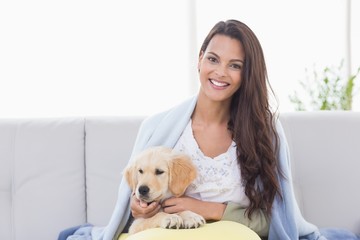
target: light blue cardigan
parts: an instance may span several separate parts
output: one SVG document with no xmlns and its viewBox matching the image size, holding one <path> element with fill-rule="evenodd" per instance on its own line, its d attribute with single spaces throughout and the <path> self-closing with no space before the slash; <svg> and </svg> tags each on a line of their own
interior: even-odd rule
<svg viewBox="0 0 360 240">
<path fill-rule="evenodd" d="M 327 238 L 322 237 L 317 227 L 305 221 L 301 214 L 295 199 L 292 183 L 290 168 L 288 146 L 281 123 L 277 122 L 277 130 L 280 140 L 280 146 L 278 158 L 284 177 L 279 178 L 283 199 L 276 198 L 274 202 L 270 224 L 269 235 L 269 240 L 317 239 L 318 240 Z M 133 157 L 141 151 L 149 147 L 161 145 L 173 148 L 186 126 L 194 110 L 198 96 L 194 96 L 181 104 L 169 110 L 145 119 L 140 128 L 137 137 L 130 160 L 131 162 Z M 110 221 L 106 227 L 86 227 L 78 229 L 75 234 L 69 237 L 68 240 L 82 239 L 105 240 L 111 240 L 123 230 L 130 216 L 130 202 L 129 202 L 131 191 L 124 179 L 122 179 L 119 189 L 117 202 Z"/>
</svg>

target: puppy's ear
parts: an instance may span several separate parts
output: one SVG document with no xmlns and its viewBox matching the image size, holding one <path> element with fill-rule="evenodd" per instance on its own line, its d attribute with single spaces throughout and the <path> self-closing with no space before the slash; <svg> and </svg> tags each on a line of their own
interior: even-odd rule
<svg viewBox="0 0 360 240">
<path fill-rule="evenodd" d="M 196 168 L 193 164 L 189 156 L 182 154 L 175 154 L 169 163 L 169 171 L 170 175 L 169 184 L 169 190 L 177 197 L 181 196 L 185 191 L 186 189 L 195 178 L 197 173 Z"/>
<path fill-rule="evenodd" d="M 132 190 L 135 190 L 137 182 L 136 168 L 134 164 L 135 163 L 132 163 L 125 168 L 123 173 L 124 173 L 125 178 L 129 185 Z"/>
</svg>

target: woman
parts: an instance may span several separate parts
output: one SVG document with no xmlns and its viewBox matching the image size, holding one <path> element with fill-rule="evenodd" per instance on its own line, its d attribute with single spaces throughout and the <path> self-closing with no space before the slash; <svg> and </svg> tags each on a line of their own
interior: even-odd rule
<svg viewBox="0 0 360 240">
<path fill-rule="evenodd" d="M 197 163 L 204 165 L 201 169 L 218 173 L 208 179 L 215 177 L 218 181 L 207 182 L 201 190 L 217 197 L 202 201 L 195 198 L 185 197 L 177 199 L 173 198 L 164 202 L 165 212 L 172 213 L 185 209 L 189 209 L 202 215 L 207 220 L 213 220 L 241 218 L 240 222 L 245 222 L 260 235 L 265 236 L 268 232 L 268 220 L 275 195 L 280 195 L 277 176 L 278 168 L 276 159 L 277 135 L 273 124 L 274 118 L 269 108 L 265 62 L 260 44 L 251 30 L 244 24 L 233 20 L 226 23 L 220 22 L 214 27 L 205 40 L 200 50 L 198 66 L 201 86 L 196 102 L 195 107 L 185 131 L 175 146 L 176 150 L 183 144 L 182 150 L 193 156 L 196 155 Z M 155 203 L 147 207 L 139 205 L 133 197 L 132 206 L 132 213 L 134 217 L 149 217 L 156 213 L 160 206 Z M 231 171 L 234 164 L 230 164 L 225 172 L 233 178 L 224 178 L 219 170 L 224 169 L 221 163 L 225 162 L 228 156 L 231 162 L 235 161 L 235 172 Z M 204 175 L 197 179 L 197 190 L 201 186 L 201 182 L 208 178 Z M 262 182 L 262 188 L 266 191 L 261 191 L 257 181 Z M 226 187 L 229 180 L 233 183 L 231 188 Z M 228 199 L 224 198 L 224 192 L 228 195 Z M 195 142 L 190 139 L 193 133 Z M 228 213 L 223 217 L 226 208 Z M 189 196 L 189 189 L 185 195 Z M 199 154 L 195 153 L 199 148 Z M 222 186 L 220 190 L 217 186 Z"/>
<path fill-rule="evenodd" d="M 270 239 L 326 239 L 315 226 L 305 221 L 298 208 L 293 192 L 288 158 L 287 143 L 281 126 L 270 109 L 268 97 L 269 93 L 265 61 L 261 46 L 257 38 L 250 28 L 243 23 L 236 20 L 216 23 L 206 38 L 200 50 L 198 67 L 201 86 L 196 96 L 171 109 L 148 118 L 142 124 L 133 151 L 132 156 L 149 147 L 163 145 L 189 154 L 199 169 L 199 176 L 188 189 L 184 197 L 168 199 L 161 204 L 165 212 L 174 213 L 186 209 L 191 210 L 201 215 L 208 221 L 227 220 L 237 221 L 248 226 L 261 236 Z M 118 198 L 112 218 L 106 228 L 82 227 L 67 239 L 80 239 L 88 233 L 90 239 L 117 239 L 120 234 L 125 231 L 132 218 L 150 217 L 157 213 L 161 207 L 158 203 L 144 204 L 131 196 L 131 191 L 123 179 L 120 186 Z M 332 232 L 336 238 L 343 234 L 352 235 L 345 232 Z M 58 239 L 66 239 L 64 235 Z"/>
</svg>

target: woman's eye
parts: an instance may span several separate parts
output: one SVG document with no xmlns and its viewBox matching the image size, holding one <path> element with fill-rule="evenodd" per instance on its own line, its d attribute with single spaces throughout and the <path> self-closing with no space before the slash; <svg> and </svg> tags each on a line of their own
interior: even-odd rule
<svg viewBox="0 0 360 240">
<path fill-rule="evenodd" d="M 230 67 L 234 69 L 238 69 L 241 70 L 242 66 L 237 64 L 232 64 Z"/>
<path fill-rule="evenodd" d="M 217 59 L 213 57 L 208 57 L 208 60 L 211 62 L 215 62 L 213 63 L 217 62 Z"/>
<path fill-rule="evenodd" d="M 155 173 L 156 175 L 160 175 L 164 173 L 164 171 L 159 169 L 156 169 Z"/>
</svg>

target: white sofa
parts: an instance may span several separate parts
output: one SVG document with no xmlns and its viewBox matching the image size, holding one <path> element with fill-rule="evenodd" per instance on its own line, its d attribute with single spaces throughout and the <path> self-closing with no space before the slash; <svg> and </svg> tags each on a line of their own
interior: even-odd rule
<svg viewBox="0 0 360 240">
<path fill-rule="evenodd" d="M 34 239 L 45 240 L 56 239 L 61 230 L 87 222 L 100 226 L 106 225 L 113 210 L 122 173 L 123 168 L 128 160 L 142 117 L 81 117 L 77 118 L 39 119 L 0 119 L 0 240 L 23 240 Z M 294 184 L 299 205 L 303 214 L 307 220 L 321 227 L 341 227 L 360 234 L 360 112 L 298 112 L 281 114 L 280 118 L 287 136 L 290 150 Z"/>
</svg>

